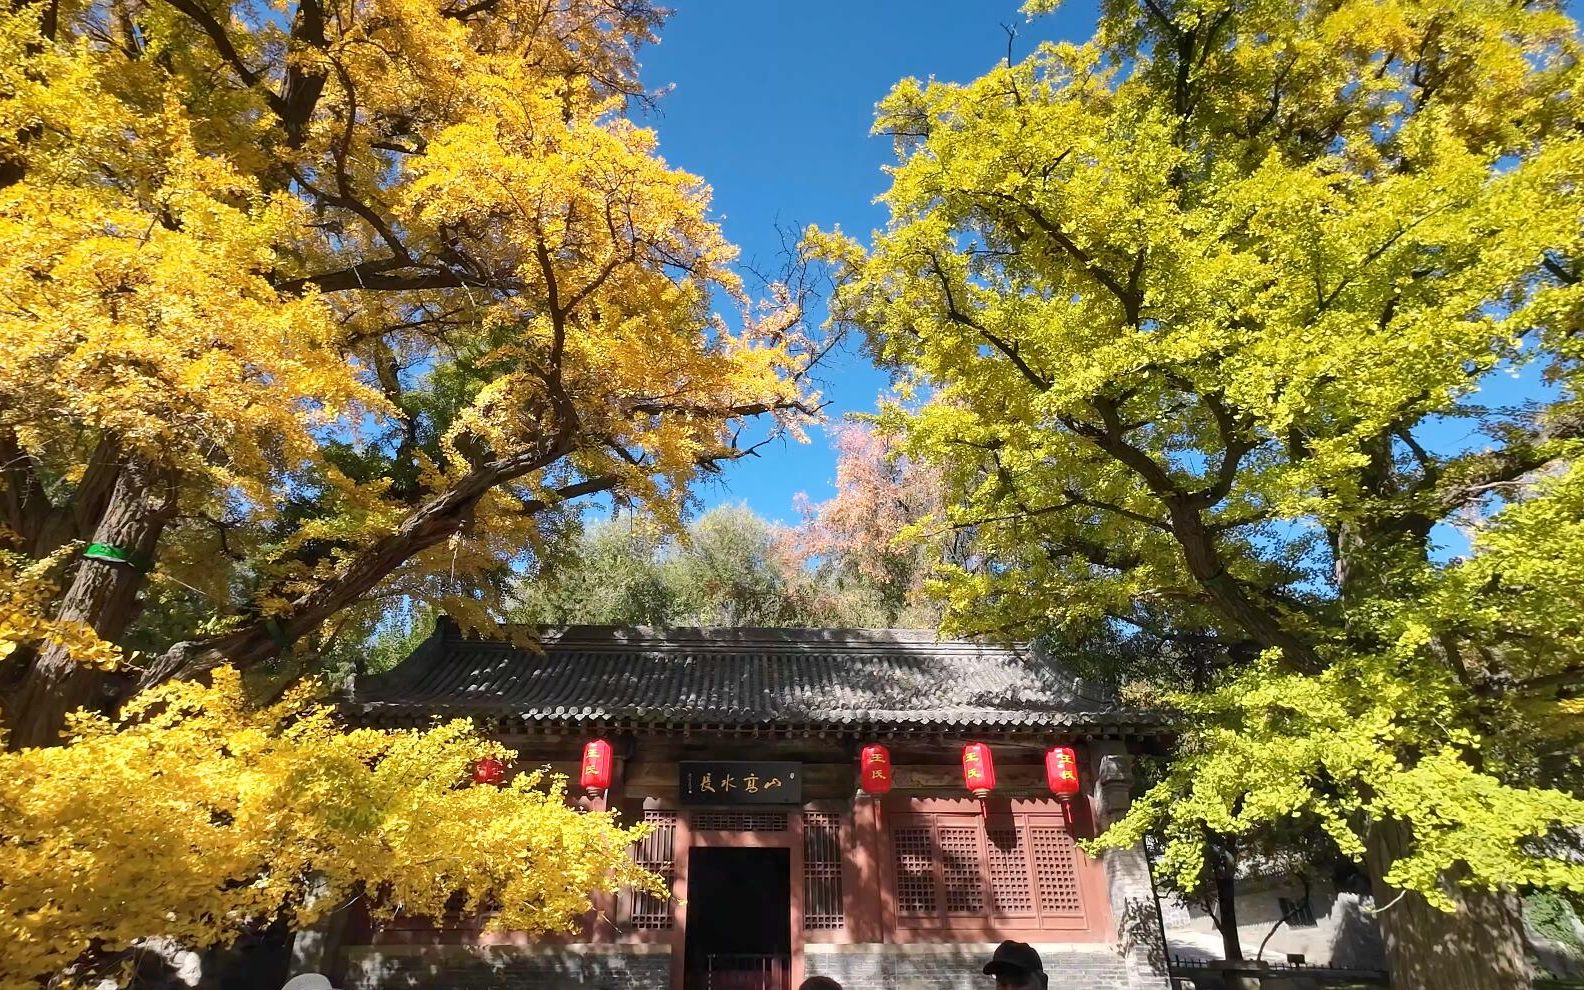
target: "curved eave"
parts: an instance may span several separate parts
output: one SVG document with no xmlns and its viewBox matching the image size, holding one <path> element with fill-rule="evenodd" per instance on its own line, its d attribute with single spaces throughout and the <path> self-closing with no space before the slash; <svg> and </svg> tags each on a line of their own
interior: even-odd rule
<svg viewBox="0 0 1584 990">
<path fill-rule="evenodd" d="M 595 729 L 644 736 L 717 736 L 775 738 L 911 738 L 973 734 L 991 737 L 1057 739 L 1094 739 L 1159 738 L 1173 735 L 1175 730 L 1165 719 L 1137 712 L 996 713 L 952 719 L 911 719 L 876 717 L 875 713 L 853 713 L 839 718 L 733 719 L 728 713 L 706 718 L 689 717 L 681 713 L 653 712 L 640 716 L 592 711 L 519 712 L 460 705 L 419 706 L 384 703 L 344 704 L 347 718 L 360 725 L 385 728 L 411 728 L 450 718 L 470 718 L 492 732 L 535 735 Z"/>
</svg>

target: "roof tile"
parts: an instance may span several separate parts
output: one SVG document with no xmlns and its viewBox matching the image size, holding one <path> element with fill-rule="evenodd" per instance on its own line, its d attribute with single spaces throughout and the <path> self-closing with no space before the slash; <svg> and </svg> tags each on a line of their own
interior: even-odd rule
<svg viewBox="0 0 1584 990">
<path fill-rule="evenodd" d="M 442 711 L 558 722 L 703 722 L 739 725 L 978 725 L 1016 727 L 1157 724 L 1153 715 L 1121 708 L 1088 690 L 1056 661 L 1027 649 L 936 638 L 933 633 L 908 630 L 806 629 L 667 629 L 579 626 L 539 633 L 537 649 L 463 638 L 446 625 L 393 670 L 360 681 L 347 700 L 363 716 L 424 717 Z"/>
</svg>

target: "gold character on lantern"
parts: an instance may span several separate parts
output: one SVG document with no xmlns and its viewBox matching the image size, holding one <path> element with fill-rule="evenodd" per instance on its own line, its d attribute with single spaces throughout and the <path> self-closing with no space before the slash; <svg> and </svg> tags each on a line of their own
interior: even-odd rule
<svg viewBox="0 0 1584 990">
<path fill-rule="evenodd" d="M 884 780 L 886 776 L 884 770 L 880 768 L 876 768 L 871 771 L 871 779 Z"/>
<path fill-rule="evenodd" d="M 979 762 L 979 752 L 972 750 L 970 750 L 964 754 L 964 760 L 967 762 Z"/>
</svg>

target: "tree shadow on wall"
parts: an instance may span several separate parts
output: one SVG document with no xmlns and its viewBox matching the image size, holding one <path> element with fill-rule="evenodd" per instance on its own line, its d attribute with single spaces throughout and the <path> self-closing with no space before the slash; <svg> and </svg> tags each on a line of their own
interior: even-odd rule
<svg viewBox="0 0 1584 990">
<path fill-rule="evenodd" d="M 1153 904 L 1140 898 L 1130 898 L 1121 906 L 1116 918 L 1116 925 L 1119 951 L 1127 958 L 1141 957 L 1154 973 L 1167 974 L 1167 947 L 1163 940 L 1159 921 Z"/>
<path fill-rule="evenodd" d="M 531 987 L 535 990 L 633 990 L 664 985 L 669 971 L 669 955 L 631 956 L 620 954 L 524 951 L 518 946 L 481 947 L 448 946 L 420 954 L 391 954 L 348 960 L 336 985 L 351 990 L 411 990 L 453 987 Z M 655 959 L 662 973 L 635 972 L 628 966 L 647 958 Z"/>
</svg>

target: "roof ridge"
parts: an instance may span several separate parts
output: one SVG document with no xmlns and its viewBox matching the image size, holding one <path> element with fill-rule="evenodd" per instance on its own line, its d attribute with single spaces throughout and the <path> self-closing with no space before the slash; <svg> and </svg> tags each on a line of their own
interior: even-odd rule
<svg viewBox="0 0 1584 990">
<path fill-rule="evenodd" d="M 597 645 L 624 651 L 671 652 L 678 647 L 714 651 L 748 648 L 761 650 L 778 648 L 788 652 L 844 652 L 885 647 L 936 652 L 1018 655 L 1031 651 L 1027 643 L 1007 644 L 978 639 L 941 638 L 935 630 L 908 628 L 782 627 L 739 627 L 715 626 L 655 627 L 636 625 L 594 625 L 538 626 L 527 624 L 501 624 L 502 640 L 466 636 L 455 629 L 445 631 L 447 641 L 481 644 L 497 643 L 509 646 L 514 635 L 527 636 L 547 646 Z"/>
<path fill-rule="evenodd" d="M 757 641 L 762 639 L 789 640 L 832 639 L 836 638 L 873 640 L 880 639 L 941 642 L 970 642 L 963 638 L 940 637 L 937 630 L 920 627 L 839 627 L 805 626 L 654 626 L 639 624 L 584 624 L 542 625 L 523 623 L 501 623 L 502 630 L 563 636 L 576 635 L 630 635 L 648 638 L 681 637 Z"/>
<path fill-rule="evenodd" d="M 530 720 L 629 718 L 643 721 L 762 722 L 808 721 L 842 726 L 882 720 L 899 725 L 933 723 L 1053 726 L 1131 718 L 1112 698 L 1094 697 L 1059 657 L 1023 647 L 970 640 L 938 639 L 933 631 L 835 629 L 690 627 L 675 629 L 584 625 L 531 630 L 539 645 L 525 648 L 508 640 L 467 639 L 448 623 L 394 670 L 358 680 L 347 699 L 367 712 L 401 710 L 412 714 L 463 711 Z M 520 643 L 527 626 L 502 628 Z"/>
</svg>

